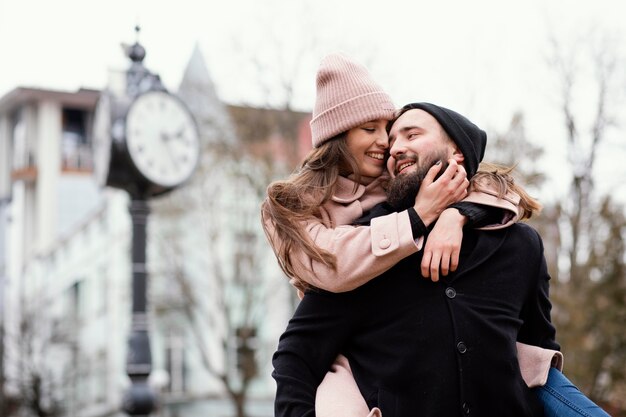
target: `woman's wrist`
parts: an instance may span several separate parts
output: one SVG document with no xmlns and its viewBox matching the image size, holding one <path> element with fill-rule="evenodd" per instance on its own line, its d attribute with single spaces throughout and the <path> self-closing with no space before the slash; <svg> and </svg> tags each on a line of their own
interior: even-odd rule
<svg viewBox="0 0 626 417">
<path fill-rule="evenodd" d="M 445 220 L 451 223 L 458 222 L 461 228 L 466 225 L 468 221 L 468 219 L 465 215 L 461 214 L 459 210 L 455 208 L 446 208 L 441 214 L 439 218 L 445 218 Z"/>
<path fill-rule="evenodd" d="M 413 208 L 424 224 L 427 227 L 436 221 L 440 213 L 433 212 L 431 207 L 427 207 L 425 208 L 420 206 L 417 202 L 413 207 Z"/>
</svg>

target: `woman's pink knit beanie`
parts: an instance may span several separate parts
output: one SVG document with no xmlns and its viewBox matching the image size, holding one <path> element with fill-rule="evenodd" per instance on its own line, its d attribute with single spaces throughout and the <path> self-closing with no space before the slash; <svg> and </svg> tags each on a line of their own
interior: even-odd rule
<svg viewBox="0 0 626 417">
<path fill-rule="evenodd" d="M 391 99 L 373 80 L 365 67 L 339 54 L 332 54 L 325 57 L 321 62 L 317 75 L 317 96 L 311 122 L 312 142 L 314 147 L 318 147 L 325 142 L 339 134 L 372 120 L 393 118 L 395 109 Z"/>
</svg>

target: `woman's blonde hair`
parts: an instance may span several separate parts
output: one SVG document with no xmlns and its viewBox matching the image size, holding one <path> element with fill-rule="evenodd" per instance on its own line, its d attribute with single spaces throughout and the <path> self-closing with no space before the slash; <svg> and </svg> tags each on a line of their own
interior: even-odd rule
<svg viewBox="0 0 626 417">
<path fill-rule="evenodd" d="M 504 198 L 509 192 L 513 192 L 519 195 L 520 199 L 519 204 L 519 220 L 524 220 L 529 219 L 540 212 L 542 208 L 541 203 L 526 192 L 523 187 L 517 184 L 513 176 L 514 167 L 508 167 L 501 165 L 492 163 L 482 162 L 479 167 L 478 172 L 471 178 L 470 185 L 470 189 L 475 191 L 490 192 L 484 185 L 489 184 L 497 193 L 499 198 Z"/>
<path fill-rule="evenodd" d="M 289 178 L 271 183 L 267 189 L 267 197 L 262 204 L 261 213 L 265 232 L 269 240 L 274 243 L 273 247 L 280 266 L 286 275 L 296 280 L 301 287 L 307 285 L 297 277 L 292 253 L 303 253 L 311 259 L 336 270 L 336 257 L 331 253 L 316 245 L 305 229 L 306 223 L 313 218 L 321 219 L 320 207 L 331 198 L 335 191 L 339 176 L 353 174 L 357 185 L 360 179 L 357 163 L 349 150 L 343 133 L 324 143 L 310 152 L 299 167 Z"/>
</svg>

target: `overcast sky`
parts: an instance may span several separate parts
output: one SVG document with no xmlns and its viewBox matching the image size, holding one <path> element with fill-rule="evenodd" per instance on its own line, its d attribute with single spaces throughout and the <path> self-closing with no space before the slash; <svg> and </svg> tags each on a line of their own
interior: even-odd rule
<svg viewBox="0 0 626 417">
<path fill-rule="evenodd" d="M 584 43 L 592 29 L 611 38 L 622 57 L 626 56 L 626 2 L 619 0 L 572 1 L 568 0 L 457 0 L 422 1 L 418 0 L 226 0 L 169 1 L 149 0 L 0 0 L 0 96 L 20 85 L 69 90 L 81 87 L 101 88 L 106 84 L 108 69 L 123 70 L 127 64 L 119 44 L 135 42 L 133 28 L 138 22 L 142 28 L 139 41 L 147 48 L 146 66 L 159 73 L 169 89 L 176 90 L 186 63 L 196 44 L 201 48 L 220 97 L 231 103 L 267 102 L 268 92 L 261 87 L 271 86 L 282 76 L 296 80 L 294 105 L 305 111 L 313 108 L 315 72 L 320 58 L 328 52 L 342 51 L 367 65 L 378 82 L 387 89 L 398 106 L 411 101 L 430 101 L 458 110 L 486 129 L 504 130 L 515 111 L 524 111 L 528 137 L 546 148 L 545 166 L 551 177 L 542 194 L 562 195 L 566 188 L 557 172 L 564 166 L 564 137 L 557 109 L 556 83 L 545 61 L 550 52 L 549 41 L 551 35 L 568 46 Z M 623 117 L 621 132 L 614 130 L 604 148 L 598 175 L 626 199 L 625 177 L 626 121 Z M 594 109 L 584 104 L 593 101 L 580 96 L 580 113 L 589 116 Z M 621 85 L 621 115 L 626 115 L 623 101 L 626 91 L 623 76 Z M 280 102 L 275 89 L 270 89 L 270 96 Z M 626 62 L 621 62 L 623 74 Z"/>
</svg>

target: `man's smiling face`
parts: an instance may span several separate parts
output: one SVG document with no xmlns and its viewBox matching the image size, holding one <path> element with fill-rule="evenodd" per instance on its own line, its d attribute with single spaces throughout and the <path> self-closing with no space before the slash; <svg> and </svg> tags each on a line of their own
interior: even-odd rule
<svg viewBox="0 0 626 417">
<path fill-rule="evenodd" d="M 421 172 L 431 166 L 434 156 L 443 157 L 444 161 L 453 157 L 457 149 L 454 143 L 450 140 L 437 120 L 426 111 L 419 109 L 413 109 L 405 112 L 395 121 L 389 133 L 390 147 L 390 156 L 387 162 L 387 168 L 392 177 L 404 175 L 413 172 Z M 462 159 L 456 162 L 462 163 Z"/>
</svg>

